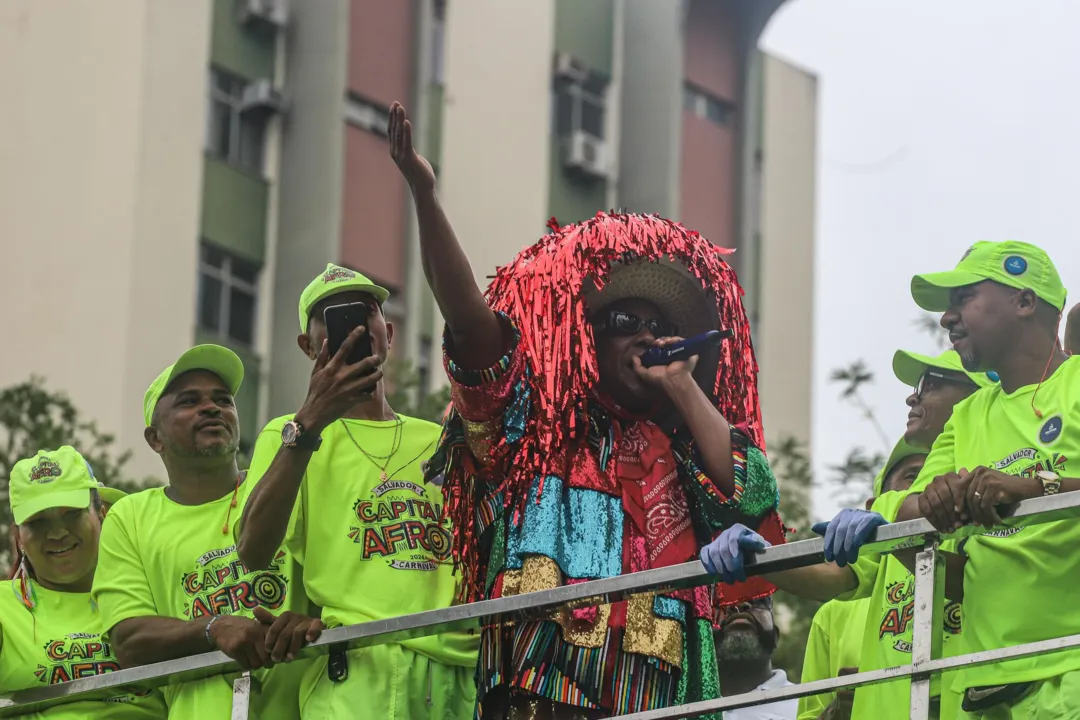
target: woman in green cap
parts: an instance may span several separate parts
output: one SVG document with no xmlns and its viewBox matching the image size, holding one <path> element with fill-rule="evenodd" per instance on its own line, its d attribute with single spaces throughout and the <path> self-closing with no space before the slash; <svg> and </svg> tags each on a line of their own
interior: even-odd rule
<svg viewBox="0 0 1080 720">
<path fill-rule="evenodd" d="M 74 680 L 121 669 L 103 635 L 100 620 L 90 593 L 98 558 L 98 540 L 106 508 L 125 494 L 98 484 L 87 461 L 69 445 L 53 451 L 40 451 L 33 457 L 16 462 L 10 473 L 9 496 L 13 519 L 12 541 L 16 556 L 7 591 L 0 591 L 0 694 Z M 103 720 L 146 720 L 166 717 L 165 701 L 157 691 L 126 689 L 106 698 L 73 702 L 48 709 L 32 717 L 54 720 L 94 717 Z"/>
</svg>

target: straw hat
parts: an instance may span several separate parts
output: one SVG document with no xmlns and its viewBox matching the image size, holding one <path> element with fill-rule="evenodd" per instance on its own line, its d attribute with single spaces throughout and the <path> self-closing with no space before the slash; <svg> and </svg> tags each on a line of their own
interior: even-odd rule
<svg viewBox="0 0 1080 720">
<path fill-rule="evenodd" d="M 594 316 L 615 302 L 628 299 L 642 299 L 655 305 L 667 322 L 674 325 L 679 336 L 689 337 L 720 328 L 715 299 L 680 261 L 664 259 L 658 262 L 646 261 L 613 264 L 605 287 L 598 291 L 592 282 L 587 283 L 583 293 L 589 315 Z M 711 348 L 701 356 L 694 374 L 705 392 L 711 396 L 719 355 L 718 348 Z"/>
</svg>

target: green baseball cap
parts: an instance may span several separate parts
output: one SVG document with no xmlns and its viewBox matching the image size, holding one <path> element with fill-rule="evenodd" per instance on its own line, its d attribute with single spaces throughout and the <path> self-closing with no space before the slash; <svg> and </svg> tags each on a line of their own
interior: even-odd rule
<svg viewBox="0 0 1080 720">
<path fill-rule="evenodd" d="M 875 498 L 881 495 L 885 479 L 888 475 L 896 466 L 899 462 L 908 457 L 915 455 L 926 455 L 929 453 L 925 450 L 919 449 L 907 443 L 905 439 L 902 437 L 892 451 L 884 466 L 875 478 L 874 483 L 874 496 Z"/>
<path fill-rule="evenodd" d="M 144 418 L 146 426 L 150 427 L 156 405 L 171 383 L 182 374 L 192 370 L 207 370 L 219 376 L 234 396 L 241 385 L 244 375 L 243 363 L 233 351 L 221 346 L 212 344 L 204 344 L 193 347 L 182 354 L 174 364 L 164 369 L 148 388 L 144 396 Z"/>
<path fill-rule="evenodd" d="M 918 306 L 930 312 L 944 312 L 949 308 L 949 290 L 989 280 L 1018 289 L 1031 289 L 1039 298 L 1060 310 L 1064 308 L 1067 292 L 1053 263 L 1044 251 L 1032 244 L 1016 241 L 991 242 L 981 241 L 974 244 L 965 254 L 954 270 L 913 276 L 911 283 L 912 296 Z"/>
<path fill-rule="evenodd" d="M 12 467 L 9 483 L 9 498 L 11 511 L 16 524 L 20 525 L 36 514 L 48 509 L 58 507 L 84 509 L 91 506 L 91 490 L 96 490 L 106 503 L 112 504 L 126 495 L 123 491 L 105 487 L 94 478 L 93 472 L 86 460 L 72 446 L 63 446 L 53 451 L 41 450 L 33 457 L 21 460 Z"/>
<path fill-rule="evenodd" d="M 948 350 L 935 357 L 928 356 L 904 350 L 897 350 L 893 358 L 893 368 L 896 378 L 908 387 L 914 387 L 918 385 L 920 379 L 927 370 L 931 368 L 963 373 L 980 388 L 992 385 L 996 382 L 988 373 L 980 372 L 968 372 L 963 366 L 960 357 L 956 351 Z"/>
<path fill-rule="evenodd" d="M 311 311 L 318 302 L 332 295 L 349 291 L 363 292 L 372 295 L 380 305 L 388 299 L 390 292 L 384 288 L 375 284 L 365 276 L 355 271 L 328 262 L 326 269 L 305 288 L 301 295 L 299 303 L 299 317 L 301 332 L 307 333 Z"/>
</svg>

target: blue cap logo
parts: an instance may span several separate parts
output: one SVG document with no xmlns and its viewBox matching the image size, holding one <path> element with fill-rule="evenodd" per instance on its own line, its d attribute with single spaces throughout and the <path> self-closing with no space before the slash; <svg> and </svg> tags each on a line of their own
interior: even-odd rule
<svg viewBox="0 0 1080 720">
<path fill-rule="evenodd" d="M 1039 434 L 1039 440 L 1044 444 L 1050 444 L 1057 440 L 1061 433 L 1063 425 L 1063 421 L 1061 416 L 1056 416 L 1046 421 L 1042 427 Z"/>
<path fill-rule="evenodd" d="M 1007 258 L 1004 262 L 1004 269 L 1010 274 L 1016 276 L 1024 274 L 1029 266 L 1027 262 L 1022 256 L 1014 255 Z"/>
</svg>

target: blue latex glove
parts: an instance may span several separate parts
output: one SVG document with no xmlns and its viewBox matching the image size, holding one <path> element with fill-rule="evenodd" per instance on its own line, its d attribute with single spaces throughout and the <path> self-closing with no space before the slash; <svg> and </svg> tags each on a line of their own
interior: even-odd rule
<svg viewBox="0 0 1080 720">
<path fill-rule="evenodd" d="M 700 555 L 701 562 L 710 574 L 719 575 L 725 583 L 729 584 L 746 580 L 744 561 L 746 552 L 756 552 L 771 546 L 768 541 L 744 525 L 736 523 L 722 532 L 718 538 L 701 550 Z"/>
<path fill-rule="evenodd" d="M 855 562 L 859 555 L 859 550 L 876 528 L 889 523 L 880 514 L 863 510 L 844 509 L 828 522 L 820 522 L 813 525 L 812 532 L 824 536 L 824 551 L 825 559 L 842 567 Z"/>
</svg>

